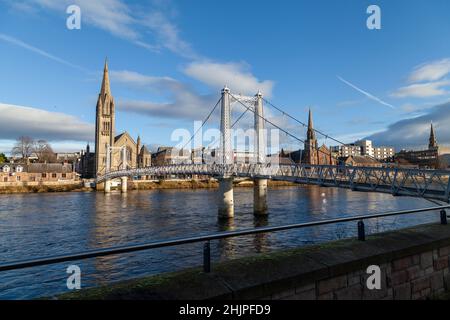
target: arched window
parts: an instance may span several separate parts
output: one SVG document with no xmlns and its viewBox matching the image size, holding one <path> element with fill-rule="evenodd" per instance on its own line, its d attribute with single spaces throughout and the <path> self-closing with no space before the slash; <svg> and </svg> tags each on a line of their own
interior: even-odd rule
<svg viewBox="0 0 450 320">
<path fill-rule="evenodd" d="M 10 167 L 8 165 L 4 165 L 6 166 L 3 166 L 3 172 L 7 173 L 10 172 Z"/>
<path fill-rule="evenodd" d="M 132 149 L 128 146 L 127 145 L 126 152 L 127 162 L 131 162 L 132 160 Z"/>
</svg>

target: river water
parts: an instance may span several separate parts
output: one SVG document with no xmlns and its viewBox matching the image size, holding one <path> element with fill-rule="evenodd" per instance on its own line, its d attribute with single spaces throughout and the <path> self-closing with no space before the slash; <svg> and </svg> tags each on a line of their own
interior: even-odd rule
<svg viewBox="0 0 450 320">
<path fill-rule="evenodd" d="M 252 211 L 253 192 L 251 188 L 235 188 L 235 219 L 225 222 L 217 220 L 216 190 L 166 190 L 132 191 L 127 194 L 116 193 L 108 194 L 97 192 L 0 195 L 0 263 L 45 256 L 77 252 L 89 249 L 212 233 L 220 231 L 235 230 L 265 226 L 271 226 L 403 209 L 421 208 L 434 205 L 425 200 L 413 198 L 396 198 L 386 194 L 353 192 L 347 189 L 325 188 L 314 186 L 282 187 L 269 190 L 269 216 L 265 218 L 254 218 Z M 79 265 L 82 273 L 81 284 L 84 288 L 132 278 L 202 265 L 202 243 L 135 253 L 111 256 L 0 273 L 0 299 L 17 299 L 41 297 L 67 292 L 67 267 L 72 264 Z M 355 236 L 356 232 L 356 222 L 234 238 L 211 242 L 213 263 L 252 254 Z M 368 220 L 366 226 L 367 232 L 379 232 L 419 224 L 439 221 L 438 213 L 422 213 L 407 216 Z"/>
</svg>

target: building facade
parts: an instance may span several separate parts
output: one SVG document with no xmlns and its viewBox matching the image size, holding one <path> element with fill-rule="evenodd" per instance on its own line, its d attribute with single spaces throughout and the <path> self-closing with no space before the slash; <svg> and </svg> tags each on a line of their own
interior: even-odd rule
<svg viewBox="0 0 450 320">
<path fill-rule="evenodd" d="M 424 150 L 413 151 L 409 151 L 403 150 L 395 155 L 395 162 L 399 165 L 403 165 L 407 166 L 410 165 L 417 166 L 423 168 L 440 168 L 439 153 L 439 148 L 434 130 L 433 124 L 431 124 L 429 140 L 428 149 Z"/>
<path fill-rule="evenodd" d="M 19 164 L 8 163 L 0 165 L 0 182 L 5 183 L 49 182 L 72 182 L 78 180 L 78 175 L 73 170 L 73 166 L 69 164 L 49 163 L 51 164 L 41 163 Z"/>
<path fill-rule="evenodd" d="M 316 137 L 315 131 L 313 127 L 313 122 L 312 113 L 309 109 L 308 122 L 308 126 L 306 139 L 304 143 L 304 149 L 301 153 L 301 163 L 309 164 L 314 165 L 335 165 L 337 162 L 336 158 L 333 155 L 331 150 L 327 148 L 324 144 L 320 147 L 318 147 L 318 143 Z"/>
<path fill-rule="evenodd" d="M 101 87 L 96 106 L 95 145 L 95 152 L 91 153 L 88 147 L 81 157 L 78 169 L 81 175 L 85 178 L 89 178 L 104 174 L 108 166 L 112 170 L 146 167 L 151 165 L 151 155 L 147 148 L 141 145 L 140 137 L 135 141 L 128 132 L 124 132 L 118 135 L 115 134 L 115 106 L 114 99 L 111 92 L 108 67 L 107 61 L 105 61 L 103 77 Z"/>
<path fill-rule="evenodd" d="M 339 146 L 335 146 L 331 147 L 332 152 L 337 154 L 341 157 L 364 156 L 378 160 L 389 160 L 393 158 L 395 154 L 395 150 L 394 147 L 388 147 L 382 146 L 378 147 L 374 146 L 371 140 L 360 140 L 353 143 Z"/>
</svg>

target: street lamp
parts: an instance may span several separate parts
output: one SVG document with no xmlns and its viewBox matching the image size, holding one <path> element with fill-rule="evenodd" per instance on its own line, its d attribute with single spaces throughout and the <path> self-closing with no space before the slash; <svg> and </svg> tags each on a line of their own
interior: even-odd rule
<svg viewBox="0 0 450 320">
<path fill-rule="evenodd" d="M 108 145 L 107 146 L 107 154 L 106 173 L 109 173 L 111 170 L 111 159 L 112 151 L 115 150 L 120 150 L 122 153 L 122 169 L 126 169 L 127 167 L 127 163 L 126 146 L 116 147 Z"/>
</svg>

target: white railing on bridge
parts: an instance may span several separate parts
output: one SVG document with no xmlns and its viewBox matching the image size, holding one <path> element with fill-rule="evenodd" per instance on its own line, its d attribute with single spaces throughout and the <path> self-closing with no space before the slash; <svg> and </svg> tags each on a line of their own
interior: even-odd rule
<svg viewBox="0 0 450 320">
<path fill-rule="evenodd" d="M 123 177 L 140 177 L 151 176 L 155 177 L 179 175 L 188 176 L 210 176 L 219 178 L 225 176 L 247 178 L 257 178 L 287 181 L 304 184 L 310 184 L 333 187 L 348 188 L 357 191 L 367 191 L 389 193 L 400 196 L 409 196 L 436 199 L 449 202 L 450 179 L 450 171 L 444 170 L 436 170 L 366 167 L 360 167 L 333 165 L 305 165 L 243 164 L 230 164 L 226 165 L 212 164 L 176 164 L 178 165 L 156 166 L 125 170 L 112 171 L 104 175 L 97 177 L 96 182 L 100 183 L 107 180 Z"/>
</svg>

